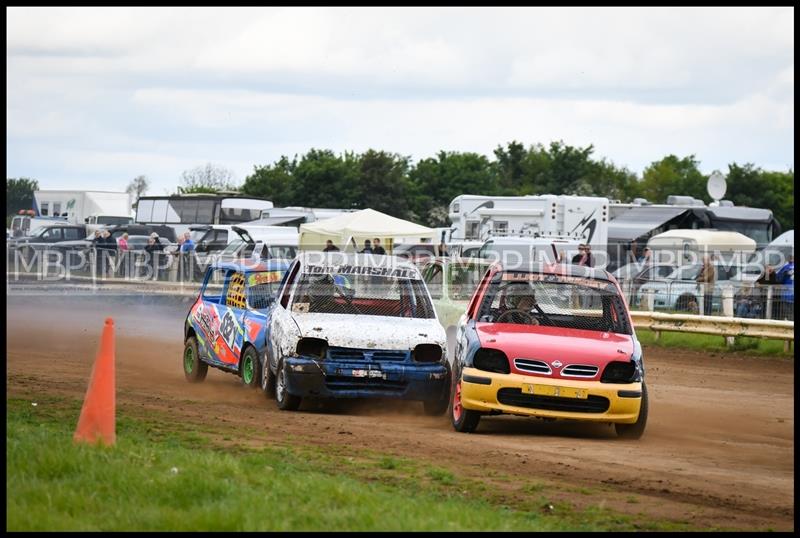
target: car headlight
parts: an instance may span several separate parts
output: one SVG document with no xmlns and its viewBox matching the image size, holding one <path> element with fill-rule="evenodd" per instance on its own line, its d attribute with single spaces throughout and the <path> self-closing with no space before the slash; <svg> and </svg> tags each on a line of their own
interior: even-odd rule
<svg viewBox="0 0 800 538">
<path fill-rule="evenodd" d="M 613 361 L 608 364 L 603 372 L 601 379 L 601 383 L 630 383 L 636 381 L 640 376 L 639 369 L 634 361 Z"/>
<path fill-rule="evenodd" d="M 318 338 L 306 337 L 299 340 L 296 347 L 296 352 L 298 356 L 309 356 L 320 359 L 324 359 L 327 353 L 328 344 L 326 340 Z"/>
<path fill-rule="evenodd" d="M 436 344 L 419 344 L 414 349 L 412 353 L 412 357 L 415 362 L 426 362 L 430 363 L 435 362 L 440 362 L 444 355 L 443 348 Z"/>
<path fill-rule="evenodd" d="M 488 348 L 481 348 L 477 350 L 473 359 L 473 366 L 478 369 L 491 372 L 506 374 L 510 373 L 510 366 L 508 358 L 506 354 L 500 350 Z"/>
</svg>

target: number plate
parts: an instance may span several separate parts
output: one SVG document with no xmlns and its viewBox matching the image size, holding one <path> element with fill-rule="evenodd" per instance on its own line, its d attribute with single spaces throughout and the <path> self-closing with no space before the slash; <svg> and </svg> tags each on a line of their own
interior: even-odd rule
<svg viewBox="0 0 800 538">
<path fill-rule="evenodd" d="M 353 377 L 379 378 L 386 378 L 383 372 L 379 370 L 373 370 L 355 369 L 350 372 Z"/>
<path fill-rule="evenodd" d="M 523 393 L 545 396 L 549 396 L 570 398 L 587 399 L 588 397 L 588 390 L 569 387 L 563 387 L 551 385 L 523 384 L 522 389 Z"/>
</svg>

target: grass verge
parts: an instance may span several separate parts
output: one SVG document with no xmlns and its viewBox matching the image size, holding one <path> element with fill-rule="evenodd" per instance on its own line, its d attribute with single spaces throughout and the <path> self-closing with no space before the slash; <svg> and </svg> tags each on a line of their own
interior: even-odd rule
<svg viewBox="0 0 800 538">
<path fill-rule="evenodd" d="M 670 332 L 661 332 L 660 338 L 656 340 L 654 331 L 647 329 L 637 329 L 636 334 L 642 344 L 648 346 L 673 347 L 681 347 L 693 349 L 712 350 L 723 352 L 733 352 L 760 355 L 788 357 L 794 356 L 793 345 L 788 353 L 784 352 L 784 342 L 780 340 L 775 340 L 747 337 L 736 337 L 735 344 L 728 348 L 725 337 L 721 336 L 692 333 Z"/>
<path fill-rule="evenodd" d="M 487 487 L 487 482 L 464 478 L 448 470 L 419 461 L 363 451 L 353 447 L 328 448 L 256 444 L 240 432 L 188 424 L 166 414 L 135 415 L 134 409 L 118 408 L 117 446 L 108 448 L 72 444 L 71 436 L 80 410 L 80 401 L 49 396 L 33 406 L 30 399 L 7 398 L 7 530 L 347 530 L 351 531 L 406 530 L 685 530 L 687 524 L 628 517 L 594 505 L 580 510 L 568 502 L 549 496 L 546 483 L 519 481 L 527 496 L 512 499 Z M 221 442 L 227 435 L 244 442 L 239 444 Z"/>
</svg>

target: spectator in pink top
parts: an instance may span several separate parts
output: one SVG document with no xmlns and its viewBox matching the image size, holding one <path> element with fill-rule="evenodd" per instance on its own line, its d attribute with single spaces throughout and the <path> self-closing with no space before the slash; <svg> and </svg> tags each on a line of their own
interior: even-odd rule
<svg viewBox="0 0 800 538">
<path fill-rule="evenodd" d="M 118 240 L 118 249 L 121 251 L 128 251 L 129 249 L 128 243 L 127 240 L 129 236 L 128 233 L 124 233 Z"/>
</svg>

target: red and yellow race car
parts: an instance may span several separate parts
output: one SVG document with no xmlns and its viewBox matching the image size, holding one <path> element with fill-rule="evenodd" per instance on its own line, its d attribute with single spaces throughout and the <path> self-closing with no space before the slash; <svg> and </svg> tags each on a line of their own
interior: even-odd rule
<svg viewBox="0 0 800 538">
<path fill-rule="evenodd" d="M 619 437 L 640 438 L 645 429 L 648 407 L 641 346 L 636 337 L 626 302 L 614 277 L 604 270 L 566 264 L 533 264 L 511 269 L 497 262 L 487 272 L 476 290 L 458 327 L 452 393 L 451 417 L 454 428 L 461 432 L 473 432 L 484 415 L 505 413 L 551 419 L 569 419 L 613 423 Z"/>
</svg>

